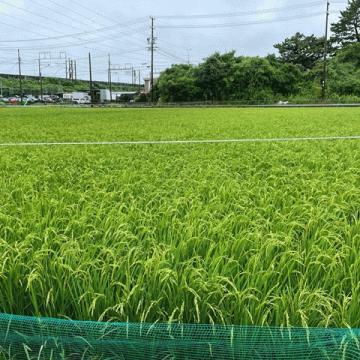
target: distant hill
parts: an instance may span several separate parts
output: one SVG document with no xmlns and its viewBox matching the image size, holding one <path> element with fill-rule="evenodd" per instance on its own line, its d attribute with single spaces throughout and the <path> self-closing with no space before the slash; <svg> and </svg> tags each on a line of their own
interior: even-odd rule
<svg viewBox="0 0 360 360">
<path fill-rule="evenodd" d="M 43 88 L 44 94 L 58 94 L 66 92 L 79 91 L 89 91 L 89 81 L 83 80 L 73 80 L 73 81 L 62 78 L 50 77 L 43 77 Z M 7 96 L 20 95 L 20 89 L 18 75 L 0 74 L 0 95 L 2 91 L 3 96 Z M 34 76 L 27 76 L 23 76 L 23 90 L 24 94 L 31 94 L 37 97 L 40 93 L 40 85 L 39 78 Z M 139 91 L 139 85 L 135 85 L 124 83 L 118 83 L 114 82 L 112 86 L 114 91 Z M 107 82 L 99 81 L 94 81 L 94 89 L 103 89 L 109 87 Z"/>
</svg>

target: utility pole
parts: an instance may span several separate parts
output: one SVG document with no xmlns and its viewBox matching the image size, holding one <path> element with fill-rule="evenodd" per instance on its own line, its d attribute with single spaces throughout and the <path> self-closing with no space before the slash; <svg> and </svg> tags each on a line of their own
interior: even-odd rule
<svg viewBox="0 0 360 360">
<path fill-rule="evenodd" d="M 154 31 L 154 17 L 151 17 L 151 37 L 150 41 L 151 59 L 151 70 L 150 81 L 151 99 L 152 104 L 154 101 L 154 95 L 153 91 L 154 83 L 154 48 L 155 44 Z"/>
<path fill-rule="evenodd" d="M 67 60 L 67 54 L 65 53 L 60 53 L 60 59 L 65 59 L 65 78 L 67 81 L 68 75 Z M 65 55 L 63 58 L 61 54 L 64 54 Z"/>
<path fill-rule="evenodd" d="M 112 77 L 111 60 L 111 56 L 109 53 L 108 58 L 108 78 L 110 94 L 110 104 L 112 101 Z"/>
<path fill-rule="evenodd" d="M 74 61 L 74 75 L 76 81 L 77 79 L 77 63 L 75 59 Z"/>
<path fill-rule="evenodd" d="M 89 78 L 90 92 L 91 102 L 91 106 L 92 108 L 94 103 L 93 96 L 94 98 L 93 89 L 92 70 L 92 65 L 91 58 L 91 54 L 89 51 Z"/>
<path fill-rule="evenodd" d="M 138 70 L 138 75 L 139 89 L 140 91 L 141 85 L 141 69 Z"/>
<path fill-rule="evenodd" d="M 325 101 L 327 96 L 327 67 L 328 47 L 328 36 L 329 20 L 329 16 L 330 2 L 329 0 L 327 1 L 326 18 L 326 26 L 325 33 L 324 50 L 324 54 L 323 73 L 322 92 L 322 97 L 323 101 Z"/>
<path fill-rule="evenodd" d="M 21 104 L 23 101 L 23 92 L 22 79 L 21 64 L 21 60 L 20 51 L 18 48 L 18 60 L 19 76 L 20 93 L 21 100 Z"/>
<path fill-rule="evenodd" d="M 38 64 L 39 66 L 39 74 L 40 90 L 40 98 L 42 102 L 43 100 L 43 81 L 41 67 L 41 58 L 39 54 Z"/>
<path fill-rule="evenodd" d="M 188 64 L 189 66 L 191 62 L 190 59 L 190 54 L 192 50 L 190 47 L 188 50 L 187 48 L 187 56 Z"/>
<path fill-rule="evenodd" d="M 73 66 L 73 60 L 69 60 L 69 77 L 72 82 L 73 82 L 74 77 Z"/>
</svg>

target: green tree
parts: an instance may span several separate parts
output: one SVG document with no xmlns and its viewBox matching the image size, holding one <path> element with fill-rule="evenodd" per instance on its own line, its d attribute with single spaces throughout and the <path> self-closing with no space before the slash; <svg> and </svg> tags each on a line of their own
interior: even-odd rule
<svg viewBox="0 0 360 360">
<path fill-rule="evenodd" d="M 355 43 L 347 46 L 340 51 L 337 55 L 338 61 L 342 62 L 343 63 L 351 63 L 355 65 L 359 70 L 360 66 L 360 43 Z"/>
<path fill-rule="evenodd" d="M 234 51 L 224 54 L 216 53 L 206 59 L 204 63 L 200 64 L 196 72 L 197 82 L 198 86 L 202 89 L 204 100 L 225 100 L 229 97 L 231 84 L 233 80 L 232 77 L 237 60 Z"/>
<path fill-rule="evenodd" d="M 298 94 L 303 78 L 301 68 L 296 65 L 284 63 L 271 54 L 267 58 L 255 57 L 237 57 L 234 52 L 222 54 L 216 53 L 208 58 L 201 64 L 196 67 L 185 65 L 175 65 L 162 73 L 155 87 L 156 98 L 166 102 L 193 101 L 202 100 L 225 101 L 231 100 L 260 101 L 271 101 L 275 99 Z"/>
<path fill-rule="evenodd" d="M 272 98 L 274 94 L 272 88 L 274 77 L 274 69 L 268 60 L 258 57 L 243 57 L 238 60 L 235 70 L 233 89 L 232 93 L 240 100 L 264 100 Z"/>
<path fill-rule="evenodd" d="M 341 96 L 360 96 L 360 43 L 354 43 L 347 46 L 340 50 L 335 58 L 332 59 L 329 70 L 330 76 L 329 86 L 331 91 Z"/>
<path fill-rule="evenodd" d="M 236 67 L 236 71 L 234 75 L 234 84 L 232 89 L 232 93 L 237 99 L 246 100 L 272 100 L 277 98 L 296 94 L 299 90 L 299 85 L 302 78 L 300 69 L 297 65 L 285 64 L 270 55 L 268 58 L 252 57 L 245 57 L 239 58 Z"/>
<path fill-rule="evenodd" d="M 336 55 L 329 60 L 328 71 L 328 94 L 330 98 L 333 98 L 345 96 L 360 96 L 360 43 L 356 43 L 348 45 L 344 48 L 339 50 Z M 313 94 L 314 98 L 320 96 L 320 84 L 323 77 L 323 68 L 321 62 L 309 72 L 305 76 L 306 80 L 303 87 L 303 91 L 311 89 L 318 89 Z"/>
<path fill-rule="evenodd" d="M 305 70 L 309 70 L 313 68 L 319 60 L 323 57 L 324 51 L 324 37 L 317 37 L 314 35 L 306 36 L 299 32 L 290 38 L 285 39 L 282 43 L 276 44 L 273 46 L 279 51 L 280 59 L 282 62 L 301 66 Z"/>
<path fill-rule="evenodd" d="M 161 75 L 156 85 L 156 89 L 161 101 L 168 102 L 189 102 L 198 100 L 200 96 L 200 90 L 196 83 L 196 80 L 194 72 L 194 67 L 189 65 L 173 65 L 172 67 L 164 71 Z"/>
<path fill-rule="evenodd" d="M 360 43 L 360 0 L 349 0 L 347 8 L 341 12 L 340 20 L 336 23 L 332 24 L 331 29 L 333 35 L 331 38 L 332 43 L 338 48 L 341 48 L 351 43 L 355 42 Z"/>
</svg>

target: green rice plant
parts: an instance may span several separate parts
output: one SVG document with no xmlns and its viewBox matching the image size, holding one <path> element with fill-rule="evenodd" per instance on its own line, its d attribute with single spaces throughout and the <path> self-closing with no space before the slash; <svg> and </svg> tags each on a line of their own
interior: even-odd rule
<svg viewBox="0 0 360 360">
<path fill-rule="evenodd" d="M 125 146 L 0 148 L 0 312 L 82 320 L 274 326 L 329 327 L 360 327 L 358 308 L 360 301 L 360 143 L 356 141 L 323 142 Z M 1 142 L 21 141 L 110 140 L 261 137 L 313 135 L 359 135 L 358 109 L 264 110 L 209 109 L 203 110 L 81 110 L 3 110 L 0 123 L 4 132 L 0 133 Z"/>
<path fill-rule="evenodd" d="M 3 108 L 0 112 L 1 131 L 0 136 L 0 143 L 9 142 L 37 142 L 48 141 L 52 142 L 71 141 L 118 141 L 161 140 L 214 139 L 269 138 L 325 136 L 339 136 L 360 135 L 359 117 L 360 113 L 360 108 L 264 109 L 238 109 L 234 108 L 184 109 L 114 109 L 22 108 L 11 109 Z"/>
</svg>

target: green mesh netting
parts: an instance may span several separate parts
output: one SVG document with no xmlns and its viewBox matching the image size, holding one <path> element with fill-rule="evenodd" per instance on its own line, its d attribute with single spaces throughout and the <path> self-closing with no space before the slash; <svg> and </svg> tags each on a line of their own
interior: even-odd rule
<svg viewBox="0 0 360 360">
<path fill-rule="evenodd" d="M 0 314 L 0 359 L 146 359 L 360 359 L 360 330 L 309 328 L 291 328 L 245 327 L 215 325 L 147 324 L 107 323 L 70 321 L 53 319 L 37 318 Z"/>
</svg>

